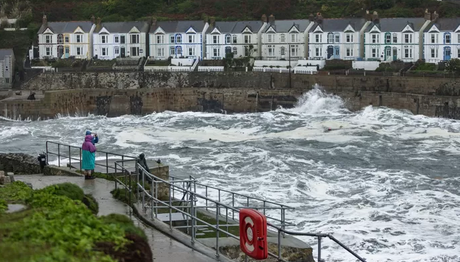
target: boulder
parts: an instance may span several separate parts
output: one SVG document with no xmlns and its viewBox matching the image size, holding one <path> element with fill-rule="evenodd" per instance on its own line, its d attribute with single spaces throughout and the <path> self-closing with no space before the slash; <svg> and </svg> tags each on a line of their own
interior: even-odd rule
<svg viewBox="0 0 460 262">
<path fill-rule="evenodd" d="M 3 179 L 3 184 L 6 185 L 11 183 L 11 178 L 7 176 L 4 176 Z"/>
<path fill-rule="evenodd" d="M 12 184 L 14 181 L 15 183 L 14 173 L 12 172 L 8 172 L 7 175 L 10 179 Z"/>
<path fill-rule="evenodd" d="M 5 172 L 4 171 L 0 171 L 0 176 L 5 176 Z"/>
<path fill-rule="evenodd" d="M 0 154 L 0 169 L 6 172 L 10 172 L 26 174 L 37 174 L 41 173 L 41 169 L 37 157 L 32 156 L 27 154 L 19 153 L 6 153 Z"/>
</svg>

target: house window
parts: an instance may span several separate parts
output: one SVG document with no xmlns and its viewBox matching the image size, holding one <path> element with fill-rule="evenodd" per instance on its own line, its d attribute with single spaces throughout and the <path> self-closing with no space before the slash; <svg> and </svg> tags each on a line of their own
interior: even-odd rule
<svg viewBox="0 0 460 262">
<path fill-rule="evenodd" d="M 175 55 L 175 48 L 174 47 L 170 47 L 170 55 L 173 56 Z"/>
<path fill-rule="evenodd" d="M 182 39 L 180 34 L 179 33 L 176 37 L 176 43 L 182 43 Z"/>
<path fill-rule="evenodd" d="M 76 41 L 77 43 L 81 43 L 82 41 L 82 35 L 76 35 Z"/>
<path fill-rule="evenodd" d="M 114 43 L 119 43 L 119 36 L 114 36 Z"/>
<path fill-rule="evenodd" d="M 297 34 L 291 34 L 291 42 L 293 43 L 297 42 Z"/>
<path fill-rule="evenodd" d="M 164 35 L 157 35 L 156 38 L 156 42 L 157 44 L 161 44 L 164 43 Z"/>
<path fill-rule="evenodd" d="M 139 35 L 137 34 L 132 34 L 131 36 L 130 34 L 131 43 L 134 44 L 138 44 L 140 42 L 139 39 Z"/>
<path fill-rule="evenodd" d="M 102 48 L 101 50 L 101 54 L 102 56 L 106 56 L 107 54 L 107 49 L 106 48 Z"/>
<path fill-rule="evenodd" d="M 445 43 L 446 44 L 451 44 L 451 34 L 449 33 L 445 33 L 444 37 Z"/>
<path fill-rule="evenodd" d="M 120 37 L 120 42 L 121 44 L 125 44 L 125 36 L 123 35 L 121 36 Z"/>
<path fill-rule="evenodd" d="M 335 43 L 339 43 L 340 41 L 340 35 L 339 34 L 335 34 Z"/>
<path fill-rule="evenodd" d="M 353 55 L 353 49 L 351 48 L 347 48 L 346 51 L 346 56 L 348 57 L 352 57 Z"/>
<path fill-rule="evenodd" d="M 237 43 L 237 36 L 235 35 L 232 36 L 233 39 L 233 43 Z"/>
<path fill-rule="evenodd" d="M 284 43 L 285 41 L 285 34 L 281 34 L 281 42 Z"/>
<path fill-rule="evenodd" d="M 269 45 L 268 48 L 268 56 L 274 56 L 275 54 L 275 49 L 273 45 Z"/>
<path fill-rule="evenodd" d="M 268 42 L 271 43 L 273 42 L 274 36 L 273 34 L 268 34 Z"/>
<path fill-rule="evenodd" d="M 247 44 L 251 43 L 251 35 L 245 35 L 244 38 L 245 43 Z"/>
<path fill-rule="evenodd" d="M 291 53 L 291 56 L 296 57 L 298 56 L 298 46 L 296 45 L 292 45 L 290 49 Z"/>
<path fill-rule="evenodd" d="M 404 34 L 404 43 L 412 43 L 412 34 Z"/>
<path fill-rule="evenodd" d="M 66 36 L 65 36 L 64 40 L 65 38 L 65 43 L 69 43 L 69 38 L 70 37 Z"/>
<path fill-rule="evenodd" d="M 101 35 L 101 43 L 107 43 L 108 41 L 108 36 L 106 35 Z"/>
<path fill-rule="evenodd" d="M 232 43 L 231 42 L 231 36 L 232 35 L 228 34 L 226 36 L 226 44 Z"/>
<path fill-rule="evenodd" d="M 195 39 L 194 35 L 189 35 L 188 37 L 189 43 L 194 43 L 195 42 L 194 37 Z"/>
<path fill-rule="evenodd" d="M 379 34 L 372 34 L 371 39 L 372 39 L 372 43 L 379 43 Z"/>
<path fill-rule="evenodd" d="M 114 47 L 114 53 L 115 55 L 119 55 L 119 47 Z"/>
<path fill-rule="evenodd" d="M 460 42 L 460 34 L 458 34 L 457 36 L 458 40 L 457 38 L 459 44 Z"/>
<path fill-rule="evenodd" d="M 237 47 L 233 47 L 232 50 L 233 54 L 236 55 L 237 55 Z"/>
<path fill-rule="evenodd" d="M 352 43 L 353 41 L 353 34 L 346 34 L 346 42 L 348 43 Z"/>
<path fill-rule="evenodd" d="M 385 42 L 386 44 L 390 44 L 391 42 L 391 33 L 385 33 Z"/>
<path fill-rule="evenodd" d="M 81 51 L 82 48 L 81 47 L 77 47 L 76 50 L 77 51 L 77 55 L 81 55 L 82 53 L 82 49 Z"/>
<path fill-rule="evenodd" d="M 130 56 L 134 57 L 139 55 L 139 47 L 131 47 L 131 52 Z"/>
<path fill-rule="evenodd" d="M 170 35 L 170 43 L 174 43 L 175 39 L 174 35 Z"/>
<path fill-rule="evenodd" d="M 219 42 L 219 36 L 217 35 L 213 35 L 213 44 L 218 44 Z"/>
<path fill-rule="evenodd" d="M 213 51 L 213 56 L 216 57 L 220 57 L 220 49 L 218 48 L 214 48 Z"/>
<path fill-rule="evenodd" d="M 397 43 L 398 42 L 397 39 L 397 34 L 395 33 L 393 33 L 393 43 Z"/>
<path fill-rule="evenodd" d="M 249 46 L 244 46 L 244 52 L 246 57 L 249 56 Z"/>
<path fill-rule="evenodd" d="M 404 57 L 406 58 L 410 58 L 414 57 L 412 55 L 412 49 L 407 46 L 404 46 Z"/>
<path fill-rule="evenodd" d="M 315 35 L 315 37 L 316 43 L 321 43 L 322 41 L 322 35 L 318 33 L 318 34 Z"/>
<path fill-rule="evenodd" d="M 51 48 L 50 47 L 46 47 L 46 56 L 51 56 Z"/>
<path fill-rule="evenodd" d="M 317 47 L 315 50 L 316 57 L 320 57 L 321 55 L 321 48 Z"/>
<path fill-rule="evenodd" d="M 431 50 L 431 58 L 437 58 L 437 49 L 433 48 Z"/>
<path fill-rule="evenodd" d="M 437 42 L 437 34 L 433 33 L 431 35 L 431 42 L 432 44 L 436 44 Z"/>
<path fill-rule="evenodd" d="M 5 83 L 9 84 L 8 83 L 10 82 L 9 79 L 10 78 L 5 78 Z"/>
<path fill-rule="evenodd" d="M 63 42 L 63 36 L 64 35 L 60 34 L 59 33 L 58 37 L 57 41 L 58 39 L 58 44 L 62 44 Z"/>
<path fill-rule="evenodd" d="M 377 48 L 372 48 L 372 56 L 373 58 L 377 58 Z"/>
<path fill-rule="evenodd" d="M 164 57 L 165 55 L 165 49 L 163 48 L 158 48 L 157 51 L 157 56 L 160 57 Z"/>
<path fill-rule="evenodd" d="M 281 47 L 281 55 L 284 56 L 285 54 L 285 47 Z"/>
<path fill-rule="evenodd" d="M 51 36 L 50 35 L 46 35 L 45 38 L 45 42 L 47 43 L 51 43 Z"/>
<path fill-rule="evenodd" d="M 190 56 L 194 56 L 195 54 L 195 48 L 189 48 L 188 51 L 189 51 L 188 54 Z"/>
<path fill-rule="evenodd" d="M 334 35 L 331 33 L 329 33 L 328 36 L 328 43 L 333 43 L 334 39 Z"/>
</svg>

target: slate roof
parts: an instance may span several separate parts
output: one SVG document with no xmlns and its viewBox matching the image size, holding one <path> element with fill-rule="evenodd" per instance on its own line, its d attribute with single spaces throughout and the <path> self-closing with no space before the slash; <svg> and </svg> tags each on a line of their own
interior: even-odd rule
<svg viewBox="0 0 460 262">
<path fill-rule="evenodd" d="M 42 24 L 38 32 L 38 34 L 42 34 L 47 28 L 49 28 L 56 34 L 69 33 L 73 33 L 79 26 L 84 32 L 88 32 L 90 31 L 93 24 L 91 21 L 74 21 L 70 22 L 48 22 L 46 26 Z"/>
<path fill-rule="evenodd" d="M 354 29 L 354 30 L 359 32 L 362 28 L 366 22 L 366 20 L 362 18 L 342 18 L 338 19 L 323 19 L 322 23 L 319 23 L 315 22 L 315 23 L 310 30 L 310 32 L 312 32 L 319 26 L 325 32 L 343 32 L 350 24 Z"/>
<path fill-rule="evenodd" d="M 147 22 L 137 21 L 133 22 L 109 22 L 103 23 L 99 26 L 96 27 L 95 33 L 98 33 L 104 28 L 111 33 L 129 33 L 130 30 L 134 27 L 135 27 L 141 32 L 148 32 L 148 27 L 149 27 Z"/>
<path fill-rule="evenodd" d="M 0 49 L 0 60 L 4 60 L 5 56 L 14 55 L 13 49 Z"/>
<path fill-rule="evenodd" d="M 437 25 L 435 26 L 441 31 L 451 31 L 451 32 L 457 29 L 460 24 L 460 18 L 438 18 L 436 22 L 431 22 L 427 27 L 425 30 L 425 32 L 429 31 L 433 25 Z"/>
<path fill-rule="evenodd" d="M 165 32 L 166 33 L 182 33 L 186 32 L 191 26 L 196 32 L 202 32 L 204 28 L 205 24 L 205 22 L 200 20 L 198 21 L 162 21 L 156 22 L 156 24 L 152 26 L 151 25 L 150 31 L 151 33 L 155 32 L 160 26 Z"/>
<path fill-rule="evenodd" d="M 378 26 L 381 32 L 401 32 L 409 23 L 414 31 L 419 31 L 422 27 L 426 20 L 423 18 L 380 18 L 378 23 L 373 23 L 375 22 L 370 23 L 370 24 L 366 30 L 366 32 L 368 32 L 376 25 Z"/>
<path fill-rule="evenodd" d="M 304 32 L 310 23 L 310 21 L 308 20 L 275 20 L 274 23 L 269 23 L 269 24 L 266 31 L 265 29 L 265 33 L 271 27 L 273 27 L 277 33 L 287 33 L 293 26 L 295 24 L 300 32 Z"/>
<path fill-rule="evenodd" d="M 261 21 L 218 21 L 220 22 L 215 22 L 215 27 L 222 33 L 242 33 L 245 28 L 248 27 L 253 33 L 257 33 L 263 25 L 264 23 Z M 207 33 L 211 33 L 214 29 L 215 28 L 210 26 L 207 31 Z"/>
</svg>

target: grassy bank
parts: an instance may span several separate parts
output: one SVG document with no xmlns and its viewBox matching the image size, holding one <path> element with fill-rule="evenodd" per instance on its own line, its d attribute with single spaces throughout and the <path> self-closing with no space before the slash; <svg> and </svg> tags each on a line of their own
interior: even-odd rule
<svg viewBox="0 0 460 262">
<path fill-rule="evenodd" d="M 103 262 L 124 261 L 152 261 L 151 251 L 144 233 L 139 228 L 135 227 L 132 221 L 125 216 L 114 214 L 97 218 L 97 204 L 91 196 L 84 195 L 83 190 L 74 184 L 68 183 L 49 186 L 40 190 L 33 190 L 21 182 L 15 182 L 0 189 L 0 249 L 2 253 L 0 261 L 18 262 L 27 261 L 51 261 L 94 262 L 99 261 Z M 6 203 L 18 203 L 27 206 L 25 210 L 13 213 L 6 213 Z"/>
</svg>

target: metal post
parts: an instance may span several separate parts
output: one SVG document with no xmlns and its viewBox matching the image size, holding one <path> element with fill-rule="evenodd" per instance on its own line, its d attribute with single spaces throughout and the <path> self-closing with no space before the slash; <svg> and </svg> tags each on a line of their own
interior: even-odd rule
<svg viewBox="0 0 460 262">
<path fill-rule="evenodd" d="M 172 230 L 172 207 L 171 209 L 172 203 L 172 199 L 170 193 L 169 196 L 169 222 L 170 230 Z M 171 192 L 171 184 L 169 184 L 169 192 Z"/>
<path fill-rule="evenodd" d="M 321 262 L 321 236 L 318 236 L 318 262 Z"/>
<path fill-rule="evenodd" d="M 132 202 L 131 195 L 132 195 L 131 180 L 131 176 L 129 176 L 129 184 L 127 188 L 129 195 L 129 203 L 131 206 Z M 122 169 L 124 173 L 126 173 L 125 170 Z M 125 180 L 126 182 L 126 179 Z"/>
<path fill-rule="evenodd" d="M 205 186 L 205 193 L 206 201 L 205 199 L 206 203 L 206 210 L 208 210 L 208 186 Z"/>
<path fill-rule="evenodd" d="M 135 170 L 136 182 L 136 186 L 139 182 L 139 170 L 137 158 L 135 158 Z M 139 191 L 138 189 L 136 193 L 137 197 L 138 199 L 139 197 Z M 123 155 L 122 157 L 122 161 L 124 159 Z M 125 162 L 122 162 L 122 166 L 124 163 Z M 130 176 L 131 178 L 131 173 Z"/>
<path fill-rule="evenodd" d="M 145 175 L 143 171 L 142 174 L 142 186 L 139 186 L 138 184 L 138 190 L 139 192 L 139 187 L 142 188 L 142 206 L 145 210 L 145 193 L 144 191 L 145 187 L 144 189 L 145 183 Z"/>
<path fill-rule="evenodd" d="M 159 181 L 155 180 L 154 179 L 155 185 L 155 198 L 156 202 L 155 206 L 159 205 L 158 204 L 158 185 Z M 155 209 L 155 214 L 156 218 L 158 214 L 158 210 L 156 207 Z"/>
<path fill-rule="evenodd" d="M 247 207 L 249 207 L 249 197 L 245 197 L 247 198 Z"/>
<path fill-rule="evenodd" d="M 194 228 L 195 222 L 195 217 L 194 215 L 195 211 L 194 200 L 194 196 L 193 192 L 190 192 L 190 196 L 191 210 L 191 239 L 192 245 L 195 241 L 195 226 Z M 188 224 L 188 220 L 187 218 L 187 222 Z"/>
<path fill-rule="evenodd" d="M 60 144 L 58 144 L 58 167 L 60 167 Z"/>
<path fill-rule="evenodd" d="M 232 207 L 234 208 L 235 207 L 234 204 L 234 199 L 235 201 L 234 196 L 235 195 L 232 191 Z M 234 215 L 235 211 L 233 209 L 232 211 L 232 220 L 234 220 Z"/>
<path fill-rule="evenodd" d="M 117 186 L 118 183 L 117 179 L 119 178 L 115 178 L 115 189 L 117 189 Z M 117 165 L 115 162 L 115 174 L 117 174 Z"/>
<path fill-rule="evenodd" d="M 154 191 L 153 182 L 152 180 L 151 190 L 150 188 L 151 193 L 150 204 L 151 204 L 150 208 L 151 208 L 150 212 L 150 216 L 153 221 L 154 200 L 153 198 L 154 194 Z"/>
<path fill-rule="evenodd" d="M 80 155 L 79 153 L 80 157 L 80 160 L 79 158 L 80 162 L 80 164 L 79 162 L 80 166 L 80 171 L 84 171 L 82 169 L 82 148 L 80 148 Z"/>
<path fill-rule="evenodd" d="M 69 168 L 70 170 L 72 165 L 71 164 L 71 148 L 69 145 Z"/>
<path fill-rule="evenodd" d="M 109 174 L 109 170 L 107 169 L 109 169 L 108 158 L 108 154 L 106 151 L 106 174 L 108 175 Z"/>
<path fill-rule="evenodd" d="M 221 200 L 221 191 L 222 190 L 218 189 L 218 201 L 220 204 Z M 220 208 L 217 209 L 219 210 L 216 210 L 219 215 L 220 215 Z"/>
<path fill-rule="evenodd" d="M 219 229 L 219 215 L 217 211 L 216 213 L 216 257 L 219 257 L 219 232 L 220 234 Z M 216 208 L 219 209 L 219 203 L 216 203 Z"/>
<path fill-rule="evenodd" d="M 284 231 L 285 229 L 285 210 L 284 206 L 281 206 L 281 227 Z M 285 236 L 285 234 L 283 230 L 283 239 Z"/>
<path fill-rule="evenodd" d="M 266 202 L 264 199 L 263 204 L 263 211 L 264 217 L 266 214 L 266 208 L 265 210 L 266 206 Z"/>
</svg>

